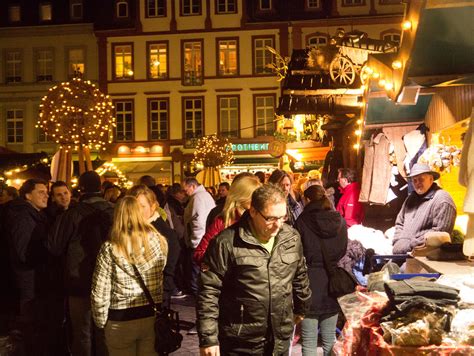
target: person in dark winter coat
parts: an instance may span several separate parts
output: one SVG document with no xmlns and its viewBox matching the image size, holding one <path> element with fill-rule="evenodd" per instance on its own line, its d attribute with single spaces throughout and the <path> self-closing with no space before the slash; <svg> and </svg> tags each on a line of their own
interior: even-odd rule
<svg viewBox="0 0 474 356">
<path fill-rule="evenodd" d="M 303 245 L 303 250 L 308 268 L 308 272 L 312 294 L 312 300 L 309 312 L 302 323 L 302 349 L 303 355 L 315 355 L 317 350 L 318 330 L 319 326 L 322 338 L 324 355 L 329 355 L 335 340 L 335 332 L 338 315 L 340 309 L 337 300 L 328 294 L 328 275 L 324 265 L 321 247 L 322 240 L 325 245 L 328 254 L 327 259 L 335 267 L 346 251 L 348 240 L 346 224 L 340 213 L 334 211 L 323 187 L 318 185 L 314 185 L 303 191 L 306 204 L 303 212 L 296 221 L 296 228 L 300 232 Z"/>
<path fill-rule="evenodd" d="M 93 328 L 90 297 L 92 278 L 98 253 L 102 244 L 107 238 L 112 223 L 113 213 L 113 204 L 103 199 L 101 192 L 101 183 L 100 176 L 94 171 L 89 171 L 82 174 L 78 180 L 82 195 L 78 204 L 61 214 L 55 223 L 48 237 L 48 249 L 53 255 L 62 257 L 65 263 L 64 272 L 65 284 L 72 335 L 71 352 L 73 356 L 77 355 L 86 356 L 94 354 L 93 349 L 95 343 L 95 355 L 102 355 L 106 352 L 104 340 L 98 329 Z"/>
<path fill-rule="evenodd" d="M 163 305 L 169 308 L 170 304 L 171 296 L 176 287 L 174 280 L 176 267 L 181 252 L 181 248 L 179 242 L 177 234 L 161 217 L 157 210 L 159 206 L 156 196 L 153 191 L 144 185 L 139 185 L 131 188 L 129 194 L 137 198 L 139 204 L 144 218 L 158 231 L 158 233 L 165 237 L 168 244 L 168 252 L 165 267 L 163 271 Z"/>
<path fill-rule="evenodd" d="M 201 266 L 197 311 L 199 340 L 202 355 L 212 356 L 223 355 L 287 355 L 294 324 L 304 318 L 311 295 L 301 241 L 298 232 L 283 222 L 286 215 L 286 197 L 281 189 L 271 184 L 267 184 L 255 190 L 252 196 L 251 207 L 237 223 L 226 229 L 211 241 Z"/>
<path fill-rule="evenodd" d="M 48 226 L 47 216 L 44 210 L 47 206 L 48 195 L 47 182 L 37 179 L 30 179 L 25 181 L 20 189 L 20 198 L 11 201 L 5 213 L 5 226 L 11 266 L 13 271 L 15 283 L 19 293 L 19 313 L 16 318 L 16 326 L 22 333 L 24 352 L 29 355 L 47 355 L 51 336 L 48 332 L 48 297 L 49 283 L 48 264 L 49 256 L 44 244 L 47 238 Z"/>
</svg>

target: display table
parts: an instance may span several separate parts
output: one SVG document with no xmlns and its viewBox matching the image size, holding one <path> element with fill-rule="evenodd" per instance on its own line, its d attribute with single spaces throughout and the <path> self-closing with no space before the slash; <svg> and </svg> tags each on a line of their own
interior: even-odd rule
<svg viewBox="0 0 474 356">
<path fill-rule="evenodd" d="M 407 259 L 406 264 L 406 273 L 438 273 L 446 275 L 472 275 L 474 278 L 474 261 L 470 261 L 466 260 L 462 261 L 434 261 L 430 260 L 426 257 L 415 257 Z"/>
</svg>

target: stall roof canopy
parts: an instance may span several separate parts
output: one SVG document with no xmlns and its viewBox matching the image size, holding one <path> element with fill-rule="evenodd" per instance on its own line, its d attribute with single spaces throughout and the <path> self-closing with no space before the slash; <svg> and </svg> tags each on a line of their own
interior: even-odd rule
<svg viewBox="0 0 474 356">
<path fill-rule="evenodd" d="M 126 174 L 134 173 L 137 174 L 141 173 L 144 174 L 153 173 L 157 173 L 163 171 L 170 171 L 170 162 L 168 161 L 165 162 L 161 161 L 154 161 L 150 162 L 146 161 L 133 161 L 131 162 L 113 162 L 116 167 Z"/>
<path fill-rule="evenodd" d="M 365 125 L 367 127 L 371 125 L 380 125 L 396 123 L 422 122 L 428 109 L 432 96 L 430 95 L 419 95 L 416 105 L 398 105 L 392 101 L 385 97 L 370 98 L 368 104 L 368 108 Z"/>
<path fill-rule="evenodd" d="M 462 6 L 427 8 L 425 9 L 421 18 L 411 56 L 411 62 L 408 75 L 410 77 L 441 75 L 468 73 L 474 73 L 474 6 Z"/>
</svg>

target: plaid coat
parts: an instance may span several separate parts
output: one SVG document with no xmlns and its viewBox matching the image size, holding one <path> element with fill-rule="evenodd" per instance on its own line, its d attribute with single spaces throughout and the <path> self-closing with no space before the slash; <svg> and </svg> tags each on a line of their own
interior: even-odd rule
<svg viewBox="0 0 474 356">
<path fill-rule="evenodd" d="M 109 309 L 124 309 L 141 306 L 149 304 L 141 287 L 136 277 L 132 266 L 124 257 L 114 255 L 111 242 L 105 242 L 102 247 L 98 255 L 92 283 L 91 300 L 92 314 L 95 324 L 100 328 L 104 328 L 107 322 Z M 161 249 L 158 236 L 154 235 L 150 235 L 151 259 L 145 263 L 137 265 L 139 271 L 156 304 L 162 302 L 163 276 L 163 271 L 166 261 L 166 256 Z"/>
</svg>

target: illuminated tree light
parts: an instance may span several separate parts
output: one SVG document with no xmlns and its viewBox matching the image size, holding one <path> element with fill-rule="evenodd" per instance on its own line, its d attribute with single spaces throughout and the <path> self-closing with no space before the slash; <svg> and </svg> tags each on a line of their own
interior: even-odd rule
<svg viewBox="0 0 474 356">
<path fill-rule="evenodd" d="M 39 119 L 37 125 L 43 129 L 45 133 L 55 137 L 57 132 L 60 139 L 56 142 L 69 149 L 76 148 L 78 144 L 81 145 L 95 147 L 99 149 L 112 142 L 110 128 L 115 126 L 115 119 L 110 110 L 105 110 L 105 108 L 114 108 L 108 96 L 105 96 L 88 81 L 86 82 L 78 78 L 74 78 L 71 82 L 67 82 L 49 89 L 48 94 L 42 98 L 42 103 L 40 107 Z"/>
</svg>

